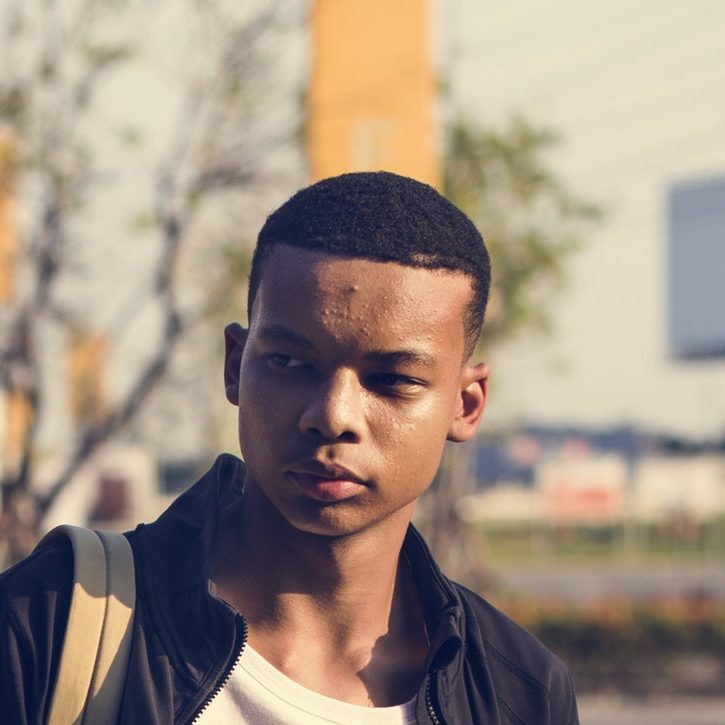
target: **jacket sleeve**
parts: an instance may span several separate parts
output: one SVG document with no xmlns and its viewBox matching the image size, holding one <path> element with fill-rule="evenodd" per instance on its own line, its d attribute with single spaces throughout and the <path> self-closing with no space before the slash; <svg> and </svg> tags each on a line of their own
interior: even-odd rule
<svg viewBox="0 0 725 725">
<path fill-rule="evenodd" d="M 483 599 L 459 586 L 467 613 L 467 659 L 479 675 L 480 682 L 485 684 L 487 677 L 503 722 L 530 725 L 579 725 L 578 712 L 573 682 L 566 665 L 531 634 Z"/>
<path fill-rule="evenodd" d="M 570 673 L 562 663 L 552 674 L 549 691 L 550 707 L 550 722 L 565 725 L 579 725 L 578 710 L 573 682 Z"/>
<path fill-rule="evenodd" d="M 32 722 L 32 664 L 28 655 L 29 648 L 14 622 L 6 602 L 1 602 L 0 607 L 0 710 L 7 721 L 21 725 Z"/>
<path fill-rule="evenodd" d="M 0 576 L 0 711 L 3 721 L 25 725 L 45 722 L 63 644 L 72 586 L 73 559 L 70 546 L 59 546 L 35 553 Z"/>
</svg>

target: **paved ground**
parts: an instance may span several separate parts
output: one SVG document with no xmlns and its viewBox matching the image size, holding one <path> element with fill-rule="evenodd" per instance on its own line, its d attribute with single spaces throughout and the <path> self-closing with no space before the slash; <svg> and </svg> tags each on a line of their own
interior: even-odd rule
<svg viewBox="0 0 725 725">
<path fill-rule="evenodd" d="M 628 700 L 617 697 L 583 697 L 579 698 L 580 725 L 725 725 L 725 698 L 720 699 L 657 698 L 646 700 Z"/>
<path fill-rule="evenodd" d="M 565 566 L 560 564 L 552 566 L 542 563 L 532 566 L 513 566 L 497 568 L 494 573 L 504 587 L 527 595 L 554 598 L 583 603 L 613 596 L 625 596 L 634 600 L 640 600 L 654 597 L 698 594 L 725 600 L 725 562 L 656 562 L 643 565 L 575 564 Z"/>
</svg>

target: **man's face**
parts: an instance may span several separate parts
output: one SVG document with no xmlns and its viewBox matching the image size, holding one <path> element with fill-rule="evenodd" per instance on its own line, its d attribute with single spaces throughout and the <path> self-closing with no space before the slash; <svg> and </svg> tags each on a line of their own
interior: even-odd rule
<svg viewBox="0 0 725 725">
<path fill-rule="evenodd" d="M 433 482 L 446 438 L 464 440 L 475 432 L 485 401 L 485 366 L 465 365 L 463 317 L 472 292 L 470 280 L 462 274 L 343 257 L 278 245 L 266 260 L 249 331 L 228 330 L 228 397 L 235 403 L 238 384 L 240 447 L 248 467 L 248 485 L 257 486 L 288 522 L 299 530 L 337 536 L 361 531 L 392 516 L 408 520 L 418 496 Z M 242 353 L 238 381 L 235 368 Z"/>
</svg>

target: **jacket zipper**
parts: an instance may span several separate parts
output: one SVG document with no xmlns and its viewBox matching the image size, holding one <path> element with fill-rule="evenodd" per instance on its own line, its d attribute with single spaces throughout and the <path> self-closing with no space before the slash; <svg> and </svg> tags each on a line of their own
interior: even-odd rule
<svg viewBox="0 0 725 725">
<path fill-rule="evenodd" d="M 430 674 L 427 675 L 425 690 L 425 702 L 428 714 L 431 720 L 434 725 L 443 725 L 442 719 L 438 717 L 433 702 L 431 688 L 431 682 L 432 678 Z"/>
<path fill-rule="evenodd" d="M 196 712 L 192 719 L 189 721 L 191 725 L 198 722 L 211 703 L 228 682 L 232 674 L 240 660 L 246 645 L 248 636 L 248 625 L 243 616 L 237 614 L 237 632 L 241 632 L 241 642 L 235 657 L 232 662 L 214 688 Z"/>
</svg>

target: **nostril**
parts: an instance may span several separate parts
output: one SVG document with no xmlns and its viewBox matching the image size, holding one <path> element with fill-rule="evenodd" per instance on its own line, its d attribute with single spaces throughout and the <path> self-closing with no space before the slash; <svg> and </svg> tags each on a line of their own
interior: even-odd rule
<svg viewBox="0 0 725 725">
<path fill-rule="evenodd" d="M 319 387 L 308 389 L 309 397 L 299 420 L 299 428 L 303 433 L 325 442 L 352 442 L 357 440 L 360 432 L 358 428 L 362 422 L 363 416 L 361 408 L 360 391 L 354 387 L 359 385 L 357 375 L 350 371 L 338 371 L 337 374 L 319 381 Z"/>
<path fill-rule="evenodd" d="M 338 434 L 331 430 L 329 431 L 325 431 L 313 426 L 309 426 L 304 431 L 313 437 L 322 441 L 331 443 L 336 442 L 354 442 L 356 439 L 356 435 L 353 431 L 345 430 Z"/>
</svg>

